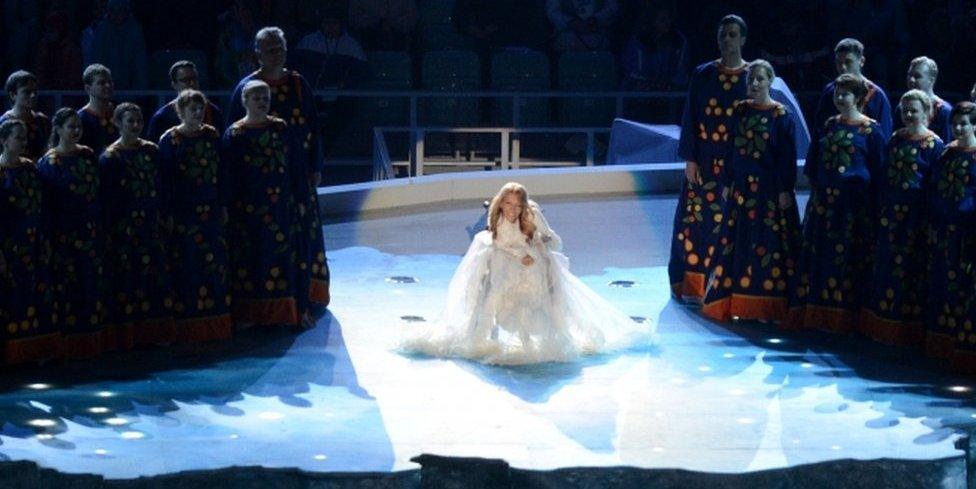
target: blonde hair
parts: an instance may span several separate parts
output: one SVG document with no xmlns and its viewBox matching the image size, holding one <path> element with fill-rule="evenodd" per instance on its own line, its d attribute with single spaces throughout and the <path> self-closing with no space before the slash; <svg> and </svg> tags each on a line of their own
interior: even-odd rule
<svg viewBox="0 0 976 489">
<path fill-rule="evenodd" d="M 933 79 L 933 80 L 937 79 L 938 73 L 938 66 L 936 62 L 932 59 L 926 56 L 921 56 L 913 59 L 910 63 L 910 69 L 912 69 L 919 65 L 923 65 L 927 68 Z"/>
<path fill-rule="evenodd" d="M 904 93 L 900 99 L 900 104 L 903 105 L 909 101 L 917 101 L 921 104 L 926 116 L 931 116 L 932 112 L 932 99 L 924 92 L 917 89 L 913 89 Z"/>
<path fill-rule="evenodd" d="M 750 75 L 757 70 L 764 70 L 771 81 L 776 78 L 776 74 L 774 69 L 772 65 L 767 61 L 763 59 L 754 59 L 748 66 L 748 71 Z"/>
<path fill-rule="evenodd" d="M 270 86 L 264 81 L 255 79 L 247 82 L 244 86 L 242 90 L 242 101 L 246 100 L 247 96 L 251 93 L 259 90 L 264 91 L 270 93 Z"/>
<path fill-rule="evenodd" d="M 488 214 L 488 229 L 491 231 L 493 240 L 497 238 L 498 223 L 502 213 L 501 203 L 508 194 L 513 193 L 517 195 L 522 206 L 522 211 L 519 217 L 518 221 L 521 232 L 525 235 L 527 242 L 531 240 L 536 229 L 533 213 L 529 210 L 530 204 L 526 189 L 520 184 L 516 182 L 509 182 L 504 185 L 494 197 L 490 204 Z"/>
</svg>

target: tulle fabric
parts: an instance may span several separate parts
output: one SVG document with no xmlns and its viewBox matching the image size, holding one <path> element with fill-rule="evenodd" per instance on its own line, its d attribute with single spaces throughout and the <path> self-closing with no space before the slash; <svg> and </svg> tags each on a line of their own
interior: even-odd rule
<svg viewBox="0 0 976 489">
<path fill-rule="evenodd" d="M 570 361 L 580 356 L 650 344 L 654 339 L 653 326 L 637 323 L 614 307 L 590 289 L 569 271 L 567 257 L 561 253 L 562 241 L 553 231 L 535 205 L 531 208 L 537 229 L 529 243 L 516 224 L 500 218 L 497 239 L 493 240 L 490 231 L 478 232 L 450 282 L 445 308 L 436 320 L 410 329 L 399 345 L 401 351 L 441 357 L 460 357 L 493 364 L 523 364 L 558 361 Z M 526 267 L 521 261 L 525 255 L 531 256 L 535 263 Z"/>
</svg>

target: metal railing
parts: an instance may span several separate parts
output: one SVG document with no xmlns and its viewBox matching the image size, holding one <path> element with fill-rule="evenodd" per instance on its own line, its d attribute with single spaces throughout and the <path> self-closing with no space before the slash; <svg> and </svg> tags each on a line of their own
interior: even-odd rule
<svg viewBox="0 0 976 489">
<path fill-rule="evenodd" d="M 581 163 L 573 161 L 549 160 L 541 162 L 525 163 L 521 160 L 521 134 L 584 134 L 587 140 L 584 165 L 593 167 L 595 156 L 595 134 L 610 134 L 610 127 L 548 127 L 526 128 L 504 127 L 375 127 L 373 138 L 373 180 L 392 179 L 395 175 L 395 166 L 407 166 L 409 176 L 424 176 L 426 166 L 464 166 L 481 167 L 498 165 L 503 169 L 518 169 L 523 166 L 556 166 L 577 165 Z M 426 159 L 425 150 L 426 136 L 433 133 L 456 134 L 499 134 L 499 151 L 500 157 L 498 161 L 472 161 L 468 162 L 452 161 L 431 161 Z M 395 161 L 390 158 L 385 135 L 390 132 L 401 132 L 408 133 L 410 137 L 410 157 L 404 161 Z"/>
</svg>

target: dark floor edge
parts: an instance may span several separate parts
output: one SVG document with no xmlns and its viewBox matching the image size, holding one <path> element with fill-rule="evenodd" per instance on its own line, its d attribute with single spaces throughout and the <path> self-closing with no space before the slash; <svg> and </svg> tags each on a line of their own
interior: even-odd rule
<svg viewBox="0 0 976 489">
<path fill-rule="evenodd" d="M 306 489 L 319 488 L 354 489 L 474 488 L 495 489 L 522 488 L 526 489 L 636 487 L 672 488 L 703 487 L 720 489 L 795 488 L 883 487 L 892 489 L 925 487 L 966 488 L 966 459 L 962 456 L 932 460 L 908 460 L 886 459 L 868 461 L 840 460 L 779 469 L 736 474 L 707 473 L 676 469 L 644 469 L 629 467 L 581 467 L 542 471 L 512 468 L 503 460 L 422 455 L 412 459 L 421 465 L 421 469 L 387 473 L 365 472 L 319 473 L 290 468 L 234 467 L 212 470 L 190 471 L 133 479 L 108 479 L 92 474 L 65 474 L 52 469 L 41 468 L 32 461 L 0 462 L 0 484 L 3 488 L 114 489 L 150 489 L 176 487 L 181 489 L 258 488 Z"/>
</svg>

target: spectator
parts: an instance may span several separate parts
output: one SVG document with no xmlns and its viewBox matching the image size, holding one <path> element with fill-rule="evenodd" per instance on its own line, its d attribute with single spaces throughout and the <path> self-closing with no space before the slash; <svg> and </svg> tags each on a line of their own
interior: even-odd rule
<svg viewBox="0 0 976 489">
<path fill-rule="evenodd" d="M 369 70 L 365 52 L 359 42 L 350 35 L 343 24 L 343 16 L 339 9 L 331 8 L 323 11 L 320 18 L 320 29 L 304 37 L 296 46 L 295 61 L 297 71 L 306 74 L 313 88 L 326 87 L 348 88 L 356 85 L 366 78 Z"/>
<path fill-rule="evenodd" d="M 626 90 L 664 90 L 682 88 L 687 85 L 689 65 L 686 37 L 673 26 L 673 12 L 666 7 L 655 10 L 649 9 L 642 14 L 623 52 L 621 62 L 625 75 L 621 87 Z"/>
<path fill-rule="evenodd" d="M 759 44 L 760 56 L 775 65 L 779 76 L 790 81 L 791 86 L 812 90 L 817 89 L 823 82 L 825 76 L 823 72 L 832 62 L 830 49 L 826 41 L 826 32 L 817 27 L 824 25 L 822 8 L 815 4 L 796 5 L 784 3 L 778 6 L 765 9 L 762 24 L 766 38 L 773 41 Z"/>
<path fill-rule="evenodd" d="M 554 28 L 556 34 L 554 47 L 557 51 L 578 50 L 594 50 L 607 49 L 609 45 L 609 27 L 612 23 L 618 8 L 617 0 L 547 0 L 546 5 L 548 17 Z"/>
<path fill-rule="evenodd" d="M 78 38 L 72 36 L 67 12 L 60 10 L 55 10 L 48 15 L 45 21 L 45 31 L 37 47 L 35 62 L 35 70 L 43 88 L 54 89 L 71 89 L 77 87 L 77 73 L 82 71 L 82 59 L 81 48 Z"/>
<path fill-rule="evenodd" d="M 5 60 L 11 70 L 22 69 L 29 69 L 29 59 L 28 54 L 36 41 L 36 35 L 40 18 L 40 4 L 34 0 L 5 0 L 3 6 L 3 12 L 6 42 Z"/>
<path fill-rule="evenodd" d="M 545 38 L 546 31 L 543 25 L 541 12 L 536 9 L 534 3 L 521 0 L 498 0 L 489 3 L 479 0 L 456 0 L 452 16 L 456 30 L 468 38 L 476 52 L 483 56 L 487 56 L 491 49 L 502 47 L 515 47 L 540 48 Z"/>
<path fill-rule="evenodd" d="M 107 0 L 95 0 L 92 6 L 92 17 L 81 33 L 81 42 L 82 62 L 85 67 L 95 63 L 94 58 L 94 45 L 95 31 L 98 24 L 104 16 Z"/>
<path fill-rule="evenodd" d="M 225 88 L 233 86 L 242 78 L 257 70 L 257 61 L 252 43 L 256 28 L 253 15 L 253 11 L 245 0 L 235 0 L 228 9 L 218 17 L 219 31 L 215 57 L 215 78 L 219 87 Z"/>
<path fill-rule="evenodd" d="M 111 70 L 116 87 L 122 90 L 144 88 L 148 86 L 148 62 L 144 38 L 141 27 L 131 13 L 129 0 L 110 0 L 107 5 L 105 17 L 95 26 L 92 53 L 95 62 L 103 64 Z"/>
<path fill-rule="evenodd" d="M 415 0 L 349 0 L 349 27 L 358 35 L 369 50 L 405 50 L 409 45 L 417 20 L 417 8 Z"/>
</svg>

